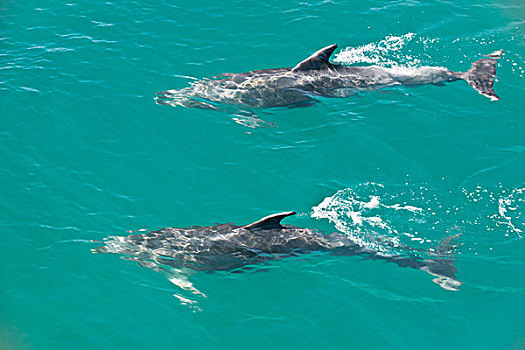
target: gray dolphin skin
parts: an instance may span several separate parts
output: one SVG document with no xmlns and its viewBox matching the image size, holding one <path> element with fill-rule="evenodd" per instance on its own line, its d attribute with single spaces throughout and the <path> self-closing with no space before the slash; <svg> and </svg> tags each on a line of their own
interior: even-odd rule
<svg viewBox="0 0 525 350">
<path fill-rule="evenodd" d="M 266 108 L 287 106 L 296 107 L 305 107 L 318 103 L 317 97 L 347 97 L 359 91 L 369 91 L 399 85 L 414 86 L 428 84 L 440 84 L 464 79 L 479 93 L 495 101 L 499 99 L 493 89 L 497 61 L 503 52 L 499 50 L 473 63 L 468 72 L 455 72 L 443 67 L 387 68 L 376 66 L 353 67 L 329 63 L 329 59 L 338 45 L 330 45 L 318 51 L 292 68 L 281 68 L 251 71 L 246 73 L 226 73 L 214 78 L 194 81 L 189 87 L 178 90 L 168 90 L 157 93 L 156 102 L 159 104 L 220 110 L 222 104 L 255 108 Z"/>
<path fill-rule="evenodd" d="M 166 228 L 143 234 L 135 234 L 125 237 L 110 237 L 103 245 L 93 249 L 93 253 L 112 253 L 123 254 L 127 260 L 133 260 L 146 267 L 158 270 L 165 266 L 177 269 L 185 268 L 197 271 L 228 271 L 237 272 L 255 265 L 285 258 L 315 253 L 324 253 L 340 256 L 360 255 L 368 259 L 378 259 L 394 263 L 402 267 L 409 267 L 427 272 L 436 277 L 433 281 L 448 290 L 458 290 L 462 283 L 455 278 L 456 269 L 453 265 L 456 247 L 451 243 L 458 235 L 445 239 L 439 248 L 433 253 L 431 258 L 417 258 L 407 254 L 385 255 L 359 245 L 348 236 L 340 233 L 325 234 L 317 230 L 287 225 L 281 225 L 280 221 L 284 218 L 295 214 L 295 212 L 283 212 L 267 216 L 247 226 L 237 226 L 232 223 L 206 227 L 176 228 Z"/>
</svg>

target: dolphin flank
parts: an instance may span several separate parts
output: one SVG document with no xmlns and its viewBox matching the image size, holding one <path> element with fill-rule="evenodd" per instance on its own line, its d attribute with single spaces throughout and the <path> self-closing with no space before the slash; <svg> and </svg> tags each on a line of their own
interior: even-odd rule
<svg viewBox="0 0 525 350">
<path fill-rule="evenodd" d="M 451 241 L 459 235 L 446 238 L 437 250 L 432 253 L 430 258 L 418 258 L 407 254 L 385 255 L 373 250 L 359 245 L 348 236 L 340 233 L 325 234 L 316 230 L 289 225 L 281 225 L 280 221 L 284 218 L 295 214 L 295 212 L 284 212 L 267 216 L 249 225 L 239 226 L 232 224 L 224 224 L 206 227 L 176 228 L 166 228 L 143 234 L 135 234 L 125 237 L 110 237 L 103 245 L 93 249 L 93 253 L 112 253 L 123 254 L 127 260 L 134 260 L 144 266 L 157 270 L 166 270 L 163 266 L 179 269 L 189 269 L 197 271 L 231 271 L 236 272 L 253 265 L 303 254 L 324 253 L 340 256 L 360 255 L 370 259 L 378 259 L 394 263 L 402 267 L 409 267 L 427 272 L 437 277 L 433 281 L 448 290 L 458 290 L 462 283 L 455 278 L 456 269 L 453 265 L 455 252 L 455 247 Z"/>
<path fill-rule="evenodd" d="M 267 108 L 284 106 L 305 107 L 317 103 L 316 97 L 347 97 L 359 91 L 369 91 L 397 85 L 409 85 L 440 84 L 464 79 L 478 92 L 494 101 L 500 100 L 493 89 L 497 62 L 503 51 L 499 50 L 473 63 L 468 72 L 453 72 L 444 67 L 389 68 L 373 66 L 354 67 L 330 63 L 329 58 L 338 46 L 334 44 L 321 49 L 294 67 L 260 70 L 243 73 L 226 73 L 214 78 L 198 80 L 189 87 L 178 90 L 168 90 L 157 93 L 156 103 L 208 109 L 219 109 L 220 104 L 258 108 Z"/>
</svg>

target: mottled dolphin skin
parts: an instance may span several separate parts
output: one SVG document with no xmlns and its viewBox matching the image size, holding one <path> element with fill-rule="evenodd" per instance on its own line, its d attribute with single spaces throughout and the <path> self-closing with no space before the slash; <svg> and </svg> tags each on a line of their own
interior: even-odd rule
<svg viewBox="0 0 525 350">
<path fill-rule="evenodd" d="M 315 97 L 347 97 L 359 91 L 369 91 L 397 85 L 409 85 L 440 84 L 465 79 L 476 91 L 492 100 L 499 100 L 493 89 L 497 61 L 503 51 L 497 51 L 473 63 L 467 72 L 454 72 L 442 67 L 388 68 L 376 66 L 354 67 L 329 63 L 329 59 L 338 45 L 330 45 L 318 51 L 294 67 L 251 71 L 246 73 L 226 73 L 214 78 L 198 80 L 192 83 L 190 87 L 179 90 L 168 90 L 157 93 L 156 103 L 208 109 L 220 109 L 221 104 L 258 108 L 266 108 L 286 106 L 308 106 L 318 102 Z"/>
<path fill-rule="evenodd" d="M 432 258 L 417 258 L 406 254 L 392 255 L 385 255 L 359 245 L 348 236 L 340 233 L 325 234 L 317 230 L 288 225 L 281 225 L 280 220 L 296 212 L 285 212 L 267 216 L 254 223 L 244 226 L 238 226 L 231 223 L 206 227 L 176 228 L 166 228 L 143 234 L 135 234 L 125 237 L 111 237 L 105 241 L 105 245 L 93 249 L 93 253 L 116 253 L 125 255 L 125 259 L 137 261 L 142 265 L 157 270 L 163 266 L 169 266 L 177 269 L 186 268 L 197 271 L 231 271 L 235 272 L 247 267 L 279 259 L 313 253 L 326 253 L 339 256 L 360 255 L 370 259 L 378 259 L 395 263 L 400 266 L 422 270 L 437 277 L 433 281 L 448 290 L 458 290 L 461 284 L 455 277 L 456 270 L 453 265 L 455 249 L 451 242 L 456 236 L 447 238 L 436 251 L 432 253 Z"/>
</svg>

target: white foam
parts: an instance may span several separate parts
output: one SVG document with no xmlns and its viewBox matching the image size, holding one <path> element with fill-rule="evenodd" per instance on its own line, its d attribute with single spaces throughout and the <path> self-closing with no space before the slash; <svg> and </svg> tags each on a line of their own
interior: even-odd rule
<svg viewBox="0 0 525 350">
<path fill-rule="evenodd" d="M 395 204 L 390 206 L 385 206 L 391 208 L 398 210 L 406 210 L 412 212 L 423 212 L 423 209 L 415 206 L 412 206 L 408 205 L 402 206 L 399 204 Z"/>
<path fill-rule="evenodd" d="M 511 231 L 517 234 L 520 238 L 524 237 L 522 236 L 523 230 L 517 227 L 513 221 L 513 218 L 508 211 L 516 211 L 518 208 L 516 202 L 520 200 L 515 198 L 515 194 L 522 194 L 525 188 L 521 188 L 523 189 L 518 189 L 506 197 L 500 198 L 498 200 L 498 212 L 499 216 L 503 219 L 503 223 L 507 225 Z"/>
<path fill-rule="evenodd" d="M 422 209 L 421 204 L 434 205 L 425 198 L 427 189 L 420 186 L 415 187 L 408 184 L 404 187 L 393 192 L 381 184 L 368 182 L 338 191 L 330 197 L 326 197 L 320 204 L 312 208 L 311 217 L 318 219 L 327 219 L 338 231 L 348 235 L 357 243 L 367 248 L 372 249 L 382 254 L 388 254 L 404 246 L 409 246 L 413 241 L 420 244 L 418 248 L 422 253 L 421 244 L 426 246 L 422 248 L 430 249 L 436 242 L 420 235 L 428 230 L 428 217 L 431 213 L 428 208 Z M 442 234 L 447 228 L 442 225 L 431 224 L 439 227 L 431 229 L 439 231 L 440 235 L 438 239 L 442 239 Z"/>
<path fill-rule="evenodd" d="M 327 197 L 318 205 L 312 208 L 312 217 L 318 219 L 327 219 L 334 224 L 337 230 L 351 236 L 354 241 L 363 246 L 373 249 L 377 251 L 386 253 L 391 246 L 387 248 L 380 245 L 376 239 L 371 239 L 371 232 L 367 232 L 369 228 L 375 228 L 382 231 L 390 233 L 398 233 L 379 215 L 369 215 L 383 206 L 380 202 L 380 196 L 372 195 L 366 199 L 362 199 L 351 189 L 346 189 L 337 192 L 333 196 Z M 396 245 L 397 241 L 390 236 L 388 239 L 390 245 Z M 370 183 L 364 186 L 368 185 L 374 188 L 382 188 L 382 185 Z M 385 235 L 381 234 L 381 239 L 386 239 Z"/>
<path fill-rule="evenodd" d="M 412 67 L 420 65 L 419 60 L 407 54 L 402 54 L 401 51 L 413 40 L 416 35 L 415 33 L 409 33 L 398 36 L 390 35 L 377 42 L 370 43 L 356 47 L 347 47 L 336 55 L 334 59 L 335 62 L 348 65 L 356 63 L 367 63 L 387 67 L 399 66 L 400 62 L 404 66 Z"/>
<path fill-rule="evenodd" d="M 372 196 L 370 200 L 370 202 L 362 204 L 364 205 L 362 206 L 368 209 L 370 209 L 377 208 L 379 205 L 379 197 L 375 196 Z"/>
</svg>

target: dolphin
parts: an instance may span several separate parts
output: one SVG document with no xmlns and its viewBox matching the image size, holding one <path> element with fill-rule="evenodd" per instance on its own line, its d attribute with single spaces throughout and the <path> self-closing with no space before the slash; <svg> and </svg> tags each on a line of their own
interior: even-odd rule
<svg viewBox="0 0 525 350">
<path fill-rule="evenodd" d="M 373 65 L 357 67 L 334 64 L 328 60 L 338 45 L 334 44 L 321 49 L 293 67 L 250 71 L 245 73 L 226 73 L 210 79 L 197 80 L 188 87 L 178 90 L 168 90 L 157 93 L 156 102 L 161 104 L 219 110 L 223 104 L 250 108 L 293 107 L 303 107 L 310 106 L 318 102 L 317 97 L 347 97 L 359 91 L 369 91 L 399 85 L 414 86 L 428 84 L 441 85 L 446 82 L 465 80 L 478 92 L 494 101 L 500 100 L 493 89 L 497 62 L 503 51 L 496 51 L 482 59 L 475 61 L 467 72 L 454 72 L 444 67 L 436 67 L 426 66 L 410 68 L 387 68 Z"/>
<path fill-rule="evenodd" d="M 388 255 L 362 246 L 353 241 L 350 236 L 336 232 L 327 234 L 314 229 L 303 228 L 291 225 L 281 225 L 281 220 L 296 213 L 292 211 L 270 215 L 248 225 L 240 226 L 231 223 L 205 227 L 196 226 L 188 228 L 166 228 L 142 234 L 135 234 L 125 237 L 109 237 L 102 246 L 92 249 L 93 253 L 112 253 L 123 254 L 127 260 L 133 260 L 146 267 L 167 271 L 163 266 L 179 269 L 187 269 L 197 271 L 225 271 L 238 272 L 251 268 L 255 265 L 285 258 L 299 256 L 306 254 L 324 253 L 339 256 L 349 256 L 358 255 L 371 259 L 378 259 L 394 263 L 402 267 L 409 267 L 427 272 L 435 276 L 434 282 L 448 290 L 458 290 L 462 283 L 455 278 L 456 269 L 453 265 L 456 246 L 451 243 L 458 235 L 445 239 L 437 249 L 426 258 L 417 257 L 408 249 L 396 255 Z"/>
</svg>

